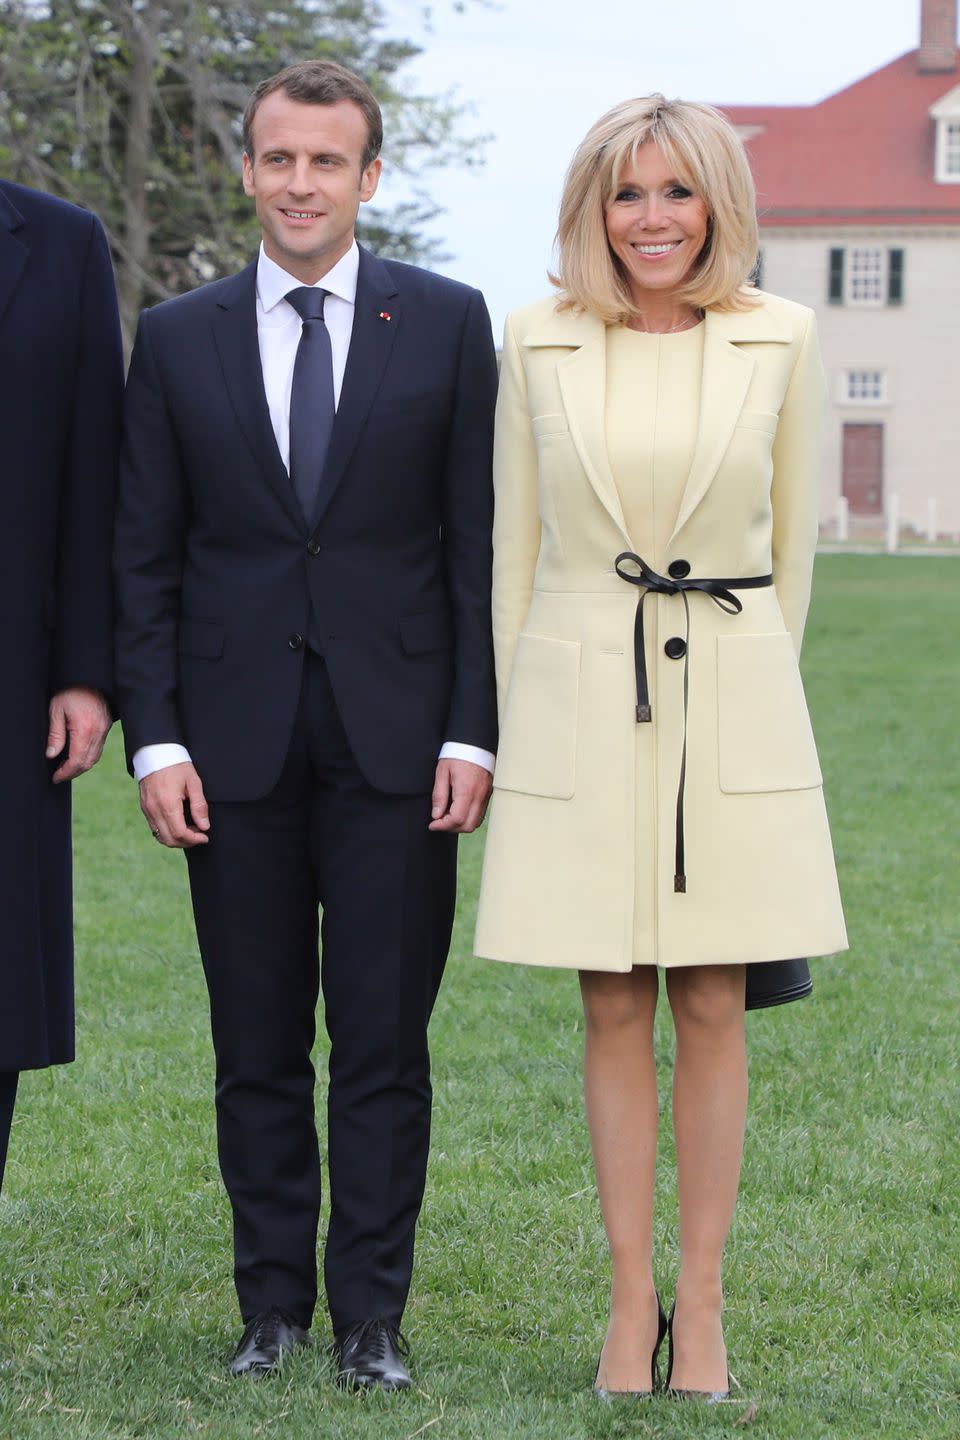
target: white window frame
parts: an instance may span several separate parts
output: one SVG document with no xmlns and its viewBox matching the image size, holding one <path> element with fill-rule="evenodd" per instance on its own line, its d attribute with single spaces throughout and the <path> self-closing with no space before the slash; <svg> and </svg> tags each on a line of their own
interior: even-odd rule
<svg viewBox="0 0 960 1440">
<path fill-rule="evenodd" d="M 960 118 L 944 118 L 938 122 L 938 138 L 937 179 L 939 183 L 960 184 Z"/>
<path fill-rule="evenodd" d="M 856 407 L 860 406 L 871 407 L 882 406 L 888 403 L 887 371 L 883 368 L 875 365 L 856 366 L 852 365 L 841 370 L 840 377 L 838 403 L 844 406 Z M 859 389 L 860 393 L 853 393 Z"/>
<path fill-rule="evenodd" d="M 889 271 L 889 247 L 878 245 L 849 245 L 846 250 L 844 269 L 844 301 L 847 306 L 878 308 L 886 306 L 888 299 Z M 862 257 L 871 257 L 872 265 L 866 270 Z M 861 262 L 858 268 L 858 256 Z M 868 287 L 871 293 L 865 293 Z"/>
<path fill-rule="evenodd" d="M 935 166 L 935 182 L 942 184 L 960 184 L 960 86 L 956 86 L 929 108 L 929 113 L 936 123 Z"/>
</svg>

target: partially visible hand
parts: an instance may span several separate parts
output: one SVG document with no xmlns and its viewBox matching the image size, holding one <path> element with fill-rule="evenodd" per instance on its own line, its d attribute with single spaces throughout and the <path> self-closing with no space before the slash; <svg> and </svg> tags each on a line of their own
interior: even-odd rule
<svg viewBox="0 0 960 1440">
<path fill-rule="evenodd" d="M 168 847 L 185 849 L 208 843 L 210 826 L 208 809 L 199 775 L 191 763 L 183 762 L 154 771 L 140 782 L 140 806 L 155 838 Z"/>
<path fill-rule="evenodd" d="M 483 821 L 492 788 L 492 776 L 488 770 L 469 761 L 454 759 L 442 759 L 438 762 L 432 797 L 432 820 L 429 826 L 430 831 L 446 831 L 465 834 L 474 831 Z"/>
<path fill-rule="evenodd" d="M 52 777 L 54 783 L 69 781 L 92 768 L 100 758 L 112 720 L 106 701 L 99 690 L 83 687 L 64 689 L 51 699 L 49 707 L 49 725 L 45 757 L 52 759 L 60 755 L 69 741 L 69 753 Z"/>
</svg>

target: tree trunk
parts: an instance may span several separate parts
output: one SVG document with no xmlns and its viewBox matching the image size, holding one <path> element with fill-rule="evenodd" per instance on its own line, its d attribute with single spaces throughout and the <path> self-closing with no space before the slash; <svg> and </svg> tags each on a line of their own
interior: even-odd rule
<svg viewBox="0 0 960 1440">
<path fill-rule="evenodd" d="M 148 180 L 151 136 L 156 80 L 156 38 L 149 28 L 145 13 L 131 13 L 129 95 L 124 162 L 124 256 L 119 262 L 118 281 L 119 306 L 125 346 L 129 354 L 144 296 L 144 275 L 150 259 L 151 228 L 148 213 Z"/>
</svg>

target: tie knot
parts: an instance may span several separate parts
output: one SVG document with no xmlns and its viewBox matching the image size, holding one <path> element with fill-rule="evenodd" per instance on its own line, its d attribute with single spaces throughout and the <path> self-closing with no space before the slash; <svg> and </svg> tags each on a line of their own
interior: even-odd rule
<svg viewBox="0 0 960 1440">
<path fill-rule="evenodd" d="M 328 292 L 322 288 L 305 286 L 294 289 L 286 294 L 285 299 L 297 312 L 304 322 L 311 320 L 324 320 L 324 303 Z"/>
</svg>

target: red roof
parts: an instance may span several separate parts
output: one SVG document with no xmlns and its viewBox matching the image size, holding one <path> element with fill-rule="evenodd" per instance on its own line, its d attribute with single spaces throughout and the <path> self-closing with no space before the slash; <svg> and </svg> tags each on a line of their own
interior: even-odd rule
<svg viewBox="0 0 960 1440">
<path fill-rule="evenodd" d="M 761 226 L 769 227 L 831 225 L 955 225 L 960 223 L 960 184 L 938 184 L 934 179 L 935 123 L 928 114 L 930 106 L 960 84 L 960 68 L 952 72 L 922 73 L 917 70 L 917 51 L 912 51 L 813 106 L 722 106 L 723 111 L 739 127 L 756 125 L 764 128 L 746 141 L 757 186 Z"/>
</svg>

